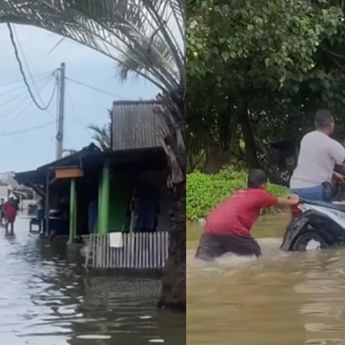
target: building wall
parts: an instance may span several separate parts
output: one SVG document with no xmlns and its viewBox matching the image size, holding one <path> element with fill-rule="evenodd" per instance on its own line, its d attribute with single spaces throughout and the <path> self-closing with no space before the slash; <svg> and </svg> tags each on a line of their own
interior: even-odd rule
<svg viewBox="0 0 345 345">
<path fill-rule="evenodd" d="M 159 117 L 156 112 L 161 103 L 154 100 L 152 101 L 118 101 L 113 103 L 112 114 L 112 149 L 115 151 L 148 149 L 161 147 L 159 132 Z M 130 225 L 130 215 L 128 212 L 128 207 L 133 196 L 136 185 L 141 183 L 148 184 L 159 194 L 159 200 L 160 212 L 158 216 L 158 231 L 166 231 L 169 227 L 168 204 L 169 203 L 168 192 L 166 185 L 166 171 L 162 170 L 158 171 L 147 171 L 127 173 L 121 176 L 113 173 L 110 189 L 110 217 L 109 221 L 110 231 L 120 231 L 120 227 L 128 229 Z"/>
<path fill-rule="evenodd" d="M 136 173 L 118 174 L 113 173 L 111 176 L 110 187 L 109 219 L 109 227 L 111 232 L 125 230 L 129 230 L 130 224 L 130 214 L 127 212 L 136 186 L 143 184 L 148 185 L 156 191 L 159 197 L 159 204 L 160 212 L 158 216 L 158 222 L 157 231 L 167 231 L 169 227 L 169 220 L 168 211 L 169 201 L 168 190 L 166 186 L 166 171 L 159 170 L 161 171 L 148 171 Z"/>
<path fill-rule="evenodd" d="M 154 108 L 158 106 L 159 103 L 155 101 L 136 102 L 132 102 L 114 102 L 112 112 L 112 146 L 113 150 L 125 150 L 149 148 L 161 146 L 159 139 L 158 122 L 158 117 L 154 111 Z"/>
<path fill-rule="evenodd" d="M 166 183 L 167 179 L 167 171 L 149 171 L 138 174 L 138 177 L 149 183 L 157 190 L 158 190 L 159 196 L 160 212 L 158 218 L 158 231 L 167 231 L 169 228 L 169 216 L 168 212 L 169 208 L 169 195 L 167 185 Z"/>
<path fill-rule="evenodd" d="M 109 210 L 109 224 L 110 232 L 123 231 L 128 231 L 129 227 L 130 219 L 127 211 L 130 201 L 132 195 L 131 180 L 128 176 L 120 175 L 114 175 L 112 174 L 110 178 Z"/>
<path fill-rule="evenodd" d="M 0 186 L 0 198 L 2 198 L 6 200 L 7 200 L 8 194 L 8 186 Z"/>
</svg>

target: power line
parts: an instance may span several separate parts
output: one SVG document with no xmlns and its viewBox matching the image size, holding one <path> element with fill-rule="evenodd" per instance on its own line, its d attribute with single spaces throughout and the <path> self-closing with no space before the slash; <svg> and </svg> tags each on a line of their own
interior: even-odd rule
<svg viewBox="0 0 345 345">
<path fill-rule="evenodd" d="M 20 130 L 14 131 L 13 132 L 1 133 L 0 134 L 1 137 L 8 136 L 9 136 L 26 133 L 31 131 L 39 129 L 50 126 L 50 125 L 55 124 L 55 121 L 53 121 L 40 125 L 31 127 Z"/>
<path fill-rule="evenodd" d="M 64 41 L 66 37 L 62 37 L 54 46 L 48 53 L 49 54 L 50 54 Z"/>
<path fill-rule="evenodd" d="M 0 134 L 4 134 L 8 128 L 10 128 L 11 125 L 18 120 L 21 116 L 32 104 L 32 103 L 30 100 L 21 111 L 10 121 L 0 133 Z M 40 89 L 42 89 L 48 84 L 50 80 L 49 80 L 43 85 L 42 85 Z M 48 109 L 45 110 L 48 111 Z M 51 101 L 50 102 L 51 104 Z"/>
<path fill-rule="evenodd" d="M 79 113 L 76 109 L 69 94 L 67 92 L 66 94 L 66 98 L 72 109 L 72 111 L 78 121 L 82 128 L 83 127 L 86 131 L 86 126 Z"/>
<path fill-rule="evenodd" d="M 0 95 L 5 95 L 21 89 L 26 89 L 26 87 L 24 84 L 8 89 L 6 88 L 11 84 L 15 84 L 14 83 L 10 83 L 8 84 L 0 85 Z M 47 80 L 47 76 L 49 79 L 53 74 L 54 73 L 49 73 L 49 75 L 47 74 L 45 74 L 41 76 L 36 78 L 34 77 L 37 83 L 38 82 Z M 21 78 L 20 82 L 22 83 L 23 81 Z M 8 90 L 3 90 L 1 89 L 6 89 L 5 88 Z"/>
<path fill-rule="evenodd" d="M 16 39 L 21 52 L 25 65 L 28 72 L 33 86 L 36 91 L 38 97 L 41 103 L 43 103 L 41 96 L 34 81 L 31 71 L 31 70 L 27 61 L 25 54 L 18 36 L 16 30 L 14 25 L 13 29 Z"/>
<path fill-rule="evenodd" d="M 91 89 L 100 93 L 101 93 L 120 99 L 122 98 L 118 95 L 111 93 L 111 92 L 100 89 L 93 86 L 68 77 L 66 77 L 66 79 L 76 84 L 78 84 L 87 88 Z"/>
<path fill-rule="evenodd" d="M 0 104 L 0 116 L 2 119 L 11 115 L 11 113 L 12 113 L 18 109 L 18 105 L 22 104 L 25 102 L 29 107 L 32 103 L 31 99 L 30 98 L 28 103 L 27 101 L 28 97 L 28 92 L 23 92 L 25 93 L 17 94 L 16 97 L 12 97 Z M 51 79 L 49 80 L 45 80 L 43 84 L 38 87 L 42 90 L 44 86 L 46 86 Z M 49 112 L 49 108 L 45 111 Z"/>
<path fill-rule="evenodd" d="M 6 130 L 12 126 L 21 116 L 32 104 L 31 100 L 27 102 L 22 110 L 17 114 L 16 115 L 12 120 L 8 122 L 4 129 L 0 132 L 0 135 L 6 134 Z"/>
<path fill-rule="evenodd" d="M 4 108 L 15 101 L 17 104 L 21 102 L 18 101 L 25 101 L 26 98 L 27 100 L 27 92 L 19 94 L 18 94 L 8 99 L 4 102 L 0 104 L 0 108 Z"/>
<path fill-rule="evenodd" d="M 10 85 L 21 83 L 23 82 L 23 81 L 22 77 L 21 79 L 14 80 L 7 83 L 1 84 L 0 83 L 0 88 L 2 87 L 6 87 Z M 49 74 L 53 74 L 53 72 L 49 71 L 51 72 L 46 72 L 35 75 L 34 76 L 36 79 L 41 78 L 42 78 L 49 75 Z"/>
<path fill-rule="evenodd" d="M 4 107 L 13 101 L 18 101 L 18 99 L 23 97 L 23 96 L 27 97 L 27 92 L 25 91 L 23 92 L 21 92 L 14 95 L 9 98 L 2 103 L 1 102 L 0 107 Z M 46 84 L 47 82 L 51 80 L 52 79 L 48 79 L 44 81 L 46 86 Z M 2 94 L 1 92 L 0 94 L 2 96 L 6 94 L 6 93 Z M 15 91 L 15 90 L 16 89 L 12 89 L 11 91 Z M 16 91 L 18 91 L 22 89 L 17 89 Z M 7 92 L 7 95 L 9 93 L 11 92 Z"/>
<path fill-rule="evenodd" d="M 23 49 L 16 31 L 15 27 L 14 26 L 13 30 L 19 46 L 21 52 L 23 57 L 24 62 L 29 73 L 30 78 L 34 88 L 35 88 L 36 92 L 41 103 L 43 103 L 43 101 L 39 91 L 35 83 L 34 78 L 32 74 L 31 70 L 28 63 Z M 49 110 L 49 105 L 48 103 L 48 107 L 46 110 L 49 115 L 54 118 L 54 117 Z M 54 76 L 55 79 L 57 77 L 55 76 L 56 70 L 53 70 L 55 71 L 51 73 L 51 76 Z M 53 98 L 54 93 L 54 89 L 52 95 Z M 49 104 L 52 100 L 52 97 L 50 101 Z M 55 87 L 56 89 L 56 84 Z"/>
<path fill-rule="evenodd" d="M 19 67 L 21 73 L 25 84 L 32 100 L 38 109 L 42 110 L 46 110 L 50 105 L 50 101 L 46 106 L 41 106 L 37 101 L 34 96 L 31 89 L 26 77 L 19 55 L 17 47 L 15 41 L 13 32 L 10 23 L 6 23 L 9 30 L 11 42 L 14 49 L 15 56 L 18 63 Z M 53 91 L 55 92 L 55 87 Z M 54 97 L 51 97 L 51 101 L 52 99 Z"/>
<path fill-rule="evenodd" d="M 11 96 L 9 97 L 4 97 L 4 101 L 0 104 L 0 116 L 1 118 L 8 117 L 12 113 L 18 109 L 20 105 L 24 103 L 29 106 L 33 103 L 32 102 L 30 98 L 28 103 L 27 101 L 28 99 L 28 92 L 24 91 L 18 93 L 13 95 L 13 94 L 7 96 Z M 42 88 L 48 84 L 51 80 L 45 80 L 43 84 L 39 86 L 41 90 Z M 52 94 L 53 98 L 54 94 Z M 50 99 L 50 103 L 52 102 Z M 54 92 L 55 94 L 55 89 Z"/>
<path fill-rule="evenodd" d="M 9 90 L 2 92 L 0 90 L 0 95 L 1 97 L 11 94 L 15 93 L 13 92 L 21 91 L 26 88 L 24 87 L 26 86 L 18 86 L 20 87 L 13 88 Z M 26 89 L 25 92 L 26 93 L 27 93 Z"/>
</svg>

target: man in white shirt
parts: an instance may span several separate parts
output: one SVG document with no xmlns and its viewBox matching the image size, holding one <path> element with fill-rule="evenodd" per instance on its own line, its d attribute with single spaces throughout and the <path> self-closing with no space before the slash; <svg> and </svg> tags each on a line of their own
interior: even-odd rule
<svg viewBox="0 0 345 345">
<path fill-rule="evenodd" d="M 328 201 L 325 192 L 325 183 L 331 183 L 332 177 L 344 183 L 344 177 L 334 172 L 335 163 L 339 165 L 345 163 L 345 148 L 339 143 L 330 137 L 334 130 L 335 125 L 333 116 L 331 112 L 327 110 L 320 110 L 316 112 L 315 121 L 316 130 L 305 135 L 301 142 L 297 166 L 292 176 L 290 183 L 290 188 L 292 192 L 302 198 L 307 199 L 321 201 Z"/>
</svg>

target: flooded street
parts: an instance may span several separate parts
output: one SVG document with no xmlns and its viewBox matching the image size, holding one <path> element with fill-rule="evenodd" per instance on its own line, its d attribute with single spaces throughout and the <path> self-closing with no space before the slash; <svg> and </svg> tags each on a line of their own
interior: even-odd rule
<svg viewBox="0 0 345 345">
<path fill-rule="evenodd" d="M 316 345 L 345 345 L 345 248 L 305 253 L 284 253 L 279 250 L 285 225 L 280 218 L 263 220 L 254 232 L 255 236 L 265 234 L 259 241 L 263 250 L 263 257 L 258 260 L 252 259 L 227 258 L 215 264 L 208 265 L 197 262 L 193 259 L 196 242 L 191 240 L 188 251 L 188 339 L 188 345 L 201 345 L 205 344 L 224 345 L 297 345 L 301 344 Z"/>
<path fill-rule="evenodd" d="M 16 238 L 5 238 L 4 229 L 0 229 L 0 255 L 1 259 L 0 272 L 0 330 L 1 344 L 24 345 L 34 345 L 97 344 L 101 345 L 116 344 L 137 345 L 155 343 L 162 343 L 170 345 L 183 344 L 185 340 L 185 315 L 158 310 L 156 306 L 160 288 L 160 281 L 156 279 L 114 276 L 97 276 L 84 273 L 81 265 L 83 261 L 79 249 L 67 249 L 64 243 L 50 243 L 39 240 L 37 235 L 30 235 L 28 231 L 28 220 L 18 219 L 16 226 Z"/>
</svg>

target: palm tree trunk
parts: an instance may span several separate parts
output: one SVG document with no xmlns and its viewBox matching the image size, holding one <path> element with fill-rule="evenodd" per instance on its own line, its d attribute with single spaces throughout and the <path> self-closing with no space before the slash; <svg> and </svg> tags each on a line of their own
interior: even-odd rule
<svg viewBox="0 0 345 345">
<path fill-rule="evenodd" d="M 175 185 L 174 191 L 172 191 L 169 213 L 171 225 L 169 235 L 169 256 L 163 274 L 161 295 L 158 304 L 159 307 L 164 307 L 185 311 L 186 309 L 186 220 L 185 216 L 186 210 L 186 184 L 184 180 L 183 184 Z"/>
<path fill-rule="evenodd" d="M 158 304 L 159 307 L 165 307 L 173 309 L 186 310 L 186 174 L 186 156 L 185 147 L 186 127 L 184 87 L 180 89 L 180 95 L 176 94 L 167 94 L 158 97 L 165 106 L 165 111 L 160 113 L 162 128 L 161 136 L 164 140 L 162 142 L 168 158 L 170 169 L 170 175 L 168 181 L 170 188 L 170 198 L 169 215 L 170 219 L 169 240 L 169 253 L 167 262 L 164 271 L 161 294 Z"/>
</svg>

